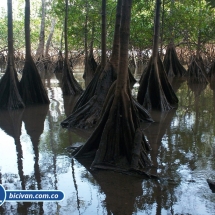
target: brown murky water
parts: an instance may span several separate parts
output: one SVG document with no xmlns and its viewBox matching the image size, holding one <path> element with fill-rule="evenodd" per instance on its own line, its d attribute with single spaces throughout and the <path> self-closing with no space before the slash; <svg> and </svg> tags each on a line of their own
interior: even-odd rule
<svg viewBox="0 0 215 215">
<path fill-rule="evenodd" d="M 44 77 L 44 82 L 47 88 L 49 97 L 51 101 L 50 105 L 35 106 L 16 111 L 0 111 L 0 183 L 8 190 L 36 189 L 49 190 L 57 189 L 63 191 L 66 197 L 60 202 L 5 202 L 0 208 L 0 214 L 59 214 L 110 215 L 129 215 L 133 214 L 162 215 L 176 214 L 211 215 L 215 214 L 215 195 L 210 189 L 206 181 L 207 177 L 215 180 L 215 93 L 207 86 L 198 85 L 188 86 L 187 82 L 176 80 L 173 84 L 180 102 L 178 109 L 162 114 L 155 112 L 151 113 L 155 122 L 150 125 L 142 124 L 146 136 L 152 147 L 151 156 L 153 163 L 156 167 L 148 171 L 158 174 L 163 180 L 143 179 L 108 171 L 102 171 L 90 172 L 87 160 L 73 161 L 65 148 L 72 144 L 83 144 L 91 132 L 70 131 L 61 128 L 60 123 L 69 114 L 77 98 L 67 96 L 63 98 L 61 89 L 55 75 L 50 75 L 48 78 Z"/>
</svg>

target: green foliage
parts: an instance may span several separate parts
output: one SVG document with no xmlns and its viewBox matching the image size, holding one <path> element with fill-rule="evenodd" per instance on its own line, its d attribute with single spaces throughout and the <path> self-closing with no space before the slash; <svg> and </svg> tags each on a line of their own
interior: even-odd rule
<svg viewBox="0 0 215 215">
<path fill-rule="evenodd" d="M 215 24 L 214 11 L 209 7 L 213 7 L 215 0 L 182 0 L 176 1 L 164 1 L 164 7 L 162 7 L 161 16 L 163 21 L 161 24 L 161 31 L 164 45 L 167 45 L 172 39 L 177 44 L 189 44 L 189 47 L 195 49 L 199 35 L 201 38 L 201 44 L 203 45 L 209 42 L 214 42 L 215 38 L 215 30 L 213 27 Z M 68 38 L 69 50 L 83 50 L 85 37 L 87 32 L 88 48 L 93 39 L 95 48 L 100 50 L 101 44 L 101 0 L 69 0 L 69 6 L 68 29 Z M 130 39 L 130 46 L 139 49 L 152 48 L 153 39 L 155 1 L 149 0 L 133 0 Z M 47 40 L 49 33 L 52 18 L 56 18 L 56 22 L 55 31 L 52 40 L 52 45 L 56 50 L 60 50 L 63 28 L 64 28 L 65 2 L 62 0 L 47 0 L 46 11 L 46 30 L 45 35 Z M 25 45 L 24 40 L 24 0 L 17 0 L 15 4 L 13 19 L 14 35 L 14 48 L 24 50 Z M 31 1 L 31 34 L 32 50 L 36 49 L 38 44 L 41 18 L 41 0 Z M 108 0 L 107 5 L 107 49 L 111 50 L 114 31 L 116 0 Z M 0 9 L 0 50 L 4 49 L 7 45 L 7 18 L 6 9 Z M 95 30 L 94 36 L 92 36 L 92 31 L 93 27 Z M 87 20 L 87 29 L 86 26 L 86 18 Z"/>
</svg>

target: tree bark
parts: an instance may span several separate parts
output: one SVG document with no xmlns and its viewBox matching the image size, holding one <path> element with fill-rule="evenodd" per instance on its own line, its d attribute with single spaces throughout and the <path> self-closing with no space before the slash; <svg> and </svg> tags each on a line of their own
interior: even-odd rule
<svg viewBox="0 0 215 215">
<path fill-rule="evenodd" d="M 160 18 L 161 4 L 161 0 L 156 0 L 155 11 L 154 29 L 153 44 L 152 54 L 152 58 L 156 61 L 158 59 L 156 59 L 158 55 L 159 40 L 160 28 Z"/>
<path fill-rule="evenodd" d="M 106 0 L 102 0 L 102 28 L 101 26 L 102 32 L 101 42 L 102 50 L 101 65 L 102 68 L 104 68 L 106 64 Z"/>
<path fill-rule="evenodd" d="M 149 110 L 156 109 L 162 111 L 167 111 L 173 108 L 173 107 L 177 107 L 178 99 L 173 90 L 169 82 L 161 60 L 158 53 L 159 42 L 160 20 L 160 16 L 161 0 L 156 0 L 155 11 L 154 30 L 153 45 L 152 56 L 145 71 L 141 76 L 140 85 L 138 92 L 137 99 L 139 103 Z"/>
<path fill-rule="evenodd" d="M 110 61 L 113 66 L 114 70 L 117 71 L 118 71 L 119 58 L 120 44 L 120 27 L 122 4 L 122 0 L 118 0 L 117 2 L 116 15 L 115 25 L 114 36 L 112 48 L 112 53 Z"/>
<path fill-rule="evenodd" d="M 14 60 L 13 39 L 13 28 L 12 7 L 12 0 L 8 0 L 7 2 L 8 6 L 8 59 L 6 71 L 0 81 L 0 109 L 13 109 L 24 108 L 25 106 L 23 101 L 20 95 L 19 80 L 18 82 L 17 74 L 15 68 Z"/>
<path fill-rule="evenodd" d="M 42 4 L 42 13 L 41 22 L 40 31 L 39 42 L 38 47 L 36 53 L 36 58 L 38 58 L 43 57 L 44 53 L 45 36 L 45 23 L 46 7 L 46 0 L 41 0 Z"/>
<path fill-rule="evenodd" d="M 31 55 L 31 51 L 30 32 L 30 0 L 25 0 L 26 3 L 25 8 L 25 40 L 26 48 L 25 65 L 24 65 L 22 78 L 20 82 L 21 94 L 22 98 L 26 105 L 33 104 L 49 104 L 49 99 L 46 91 L 41 80 L 38 70 L 33 59 Z"/>
<path fill-rule="evenodd" d="M 140 122 L 137 116 L 137 110 L 133 102 L 129 86 L 128 75 L 128 49 L 130 30 L 130 24 L 132 0 L 123 0 L 122 9 L 122 15 L 120 31 L 120 54 L 117 81 L 112 84 L 105 101 L 100 122 L 95 130 L 84 146 L 76 152 L 75 157 L 81 157 L 86 155 L 86 154 L 94 151 L 95 155 L 94 160 L 91 166 L 93 168 L 110 169 L 122 171 L 135 171 L 135 173 L 140 173 L 146 175 L 144 172 L 144 168 L 150 164 L 150 160 L 147 155 L 148 150 L 150 148 L 140 128 Z"/>
<path fill-rule="evenodd" d="M 48 56 L 49 49 L 51 42 L 54 32 L 56 21 L 55 19 L 52 19 L 51 27 L 49 36 L 47 41 L 46 44 L 45 57 L 49 57 Z"/>
<path fill-rule="evenodd" d="M 65 0 L 65 23 L 64 28 L 65 50 L 65 55 L 63 72 L 62 81 L 62 87 L 63 95 L 77 95 L 81 93 L 83 91 L 81 87 L 74 77 L 73 73 L 71 69 L 70 65 L 68 61 L 68 36 L 67 32 L 68 12 L 68 0 Z"/>
<path fill-rule="evenodd" d="M 181 64 L 178 59 L 174 44 L 172 43 L 170 43 L 167 48 L 163 63 L 165 71 L 166 71 L 167 75 L 169 78 L 177 76 L 178 77 L 185 76 L 186 74 L 186 70 Z"/>
</svg>

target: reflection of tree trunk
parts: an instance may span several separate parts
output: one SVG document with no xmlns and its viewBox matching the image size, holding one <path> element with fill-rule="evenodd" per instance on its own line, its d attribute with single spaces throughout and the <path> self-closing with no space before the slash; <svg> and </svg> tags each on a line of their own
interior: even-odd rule
<svg viewBox="0 0 215 215">
<path fill-rule="evenodd" d="M 159 164 L 157 159 L 159 158 L 159 153 L 163 137 L 166 132 L 166 130 L 170 125 L 176 110 L 174 108 L 173 110 L 166 112 L 160 112 L 154 111 L 151 113 L 153 118 L 155 121 L 155 122 L 151 124 L 148 128 L 144 130 L 144 132 L 149 142 L 152 149 L 150 153 L 153 164 L 154 167 L 155 165 L 155 171 L 158 168 Z M 152 173 L 156 175 L 157 175 L 157 171 Z"/>
<path fill-rule="evenodd" d="M 26 189 L 25 184 L 25 179 L 23 169 L 23 155 L 22 146 L 20 140 L 20 136 L 19 138 L 15 138 L 15 142 L 17 154 L 17 159 L 18 169 L 18 173 L 20 178 L 22 190 L 25 190 Z"/>
<path fill-rule="evenodd" d="M 1 128 L 10 136 L 14 138 L 16 148 L 17 156 L 18 173 L 20 178 L 21 184 L 22 189 L 25 190 L 25 179 L 23 171 L 23 155 L 22 146 L 20 141 L 21 131 L 22 122 L 23 114 L 23 110 L 17 110 L 15 111 L 1 111 L 0 114 L 0 128 Z"/>
<path fill-rule="evenodd" d="M 49 106 L 47 105 L 42 105 L 38 106 L 29 108 L 26 108 L 24 112 L 23 119 L 27 133 L 30 136 L 33 148 L 34 154 L 34 167 L 35 177 L 37 184 L 38 191 L 42 189 L 41 182 L 41 175 L 39 165 L 39 141 L 40 137 L 43 132 L 44 128 L 44 124 L 45 118 L 46 117 Z"/>
<path fill-rule="evenodd" d="M 79 212 L 80 215 L 80 202 L 78 194 L 78 188 L 77 183 L 75 177 L 74 161 L 74 159 L 72 159 L 72 160 L 72 164 L 71 165 L 72 169 L 72 173 L 73 181 L 76 192 L 77 204 L 77 208 Z"/>
<path fill-rule="evenodd" d="M 91 160 L 84 158 L 79 160 L 79 161 L 93 177 L 96 181 L 100 187 L 101 191 L 99 191 L 105 194 L 105 198 L 104 202 L 106 209 L 108 213 L 106 214 L 132 215 L 136 208 L 135 204 L 138 197 L 142 196 L 143 192 L 142 185 L 142 179 L 138 178 L 128 175 L 126 175 L 126 177 L 122 174 L 110 171 L 103 171 L 95 172 L 90 169 Z"/>
</svg>

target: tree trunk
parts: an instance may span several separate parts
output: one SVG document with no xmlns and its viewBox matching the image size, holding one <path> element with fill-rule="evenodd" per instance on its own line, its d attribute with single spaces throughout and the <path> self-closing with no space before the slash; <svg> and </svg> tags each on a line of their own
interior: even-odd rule
<svg viewBox="0 0 215 215">
<path fill-rule="evenodd" d="M 144 168 L 151 164 L 147 154 L 149 148 L 150 148 L 140 128 L 139 118 L 137 116 L 137 110 L 132 99 L 128 79 L 128 49 L 130 30 L 130 24 L 132 0 L 123 0 L 121 25 L 120 30 L 120 53 L 118 73 L 117 80 L 111 87 L 106 98 L 101 119 L 97 127 L 85 145 L 76 152 L 75 157 L 81 157 L 86 155 L 86 153 L 92 152 L 96 152 L 94 160 L 91 166 L 92 168 L 111 169 L 122 171 L 134 171 L 146 175 L 144 172 Z"/>
<path fill-rule="evenodd" d="M 163 63 L 165 71 L 166 71 L 168 77 L 171 78 L 176 76 L 178 77 L 185 76 L 186 74 L 186 70 L 181 64 L 178 59 L 174 44 L 172 43 L 170 43 L 167 48 Z"/>
<path fill-rule="evenodd" d="M 101 63 L 101 67 L 104 68 L 106 64 L 106 0 L 102 0 L 102 29 L 101 27 L 102 31 L 101 43 L 102 49 L 102 54 Z"/>
<path fill-rule="evenodd" d="M 42 13 L 41 22 L 40 31 L 39 42 L 38 47 L 36 53 L 36 57 L 37 59 L 43 57 L 44 53 L 45 36 L 45 23 L 46 7 L 46 0 L 41 0 L 42 2 Z"/>
<path fill-rule="evenodd" d="M 47 104 L 49 103 L 49 99 L 46 91 L 41 80 L 38 70 L 35 64 L 31 55 L 31 51 L 30 32 L 30 0 L 25 0 L 26 4 L 25 9 L 25 40 L 26 48 L 25 65 L 24 65 L 22 78 L 20 82 L 21 91 L 21 95 L 25 104 Z"/>
<path fill-rule="evenodd" d="M 154 29 L 153 45 L 152 54 L 152 59 L 153 57 L 154 61 L 157 61 L 157 59 L 156 59 L 158 55 L 159 40 L 160 28 L 160 16 L 161 4 L 161 0 L 156 0 L 155 11 Z"/>
<path fill-rule="evenodd" d="M 25 106 L 23 101 L 20 95 L 19 88 L 19 84 L 16 71 L 15 68 L 14 60 L 13 39 L 13 29 L 12 8 L 12 0 L 8 0 L 7 2 L 8 6 L 8 58 L 6 71 L 0 81 L 0 109 L 13 109 L 24 108 Z"/>
<path fill-rule="evenodd" d="M 53 35 L 56 22 L 56 20 L 54 19 L 52 19 L 51 27 L 49 36 L 47 41 L 46 44 L 45 57 L 49 57 L 48 56 L 49 49 Z"/>
<path fill-rule="evenodd" d="M 65 23 L 64 28 L 65 50 L 65 55 L 63 72 L 62 83 L 62 87 L 63 95 L 76 95 L 82 93 L 82 91 L 83 91 L 81 87 L 74 77 L 70 65 L 68 61 L 68 38 L 67 31 L 68 13 L 68 0 L 65 0 L 66 5 L 65 12 Z"/>
<path fill-rule="evenodd" d="M 94 58 L 93 51 L 94 35 L 95 27 L 93 22 L 92 31 L 92 36 L 90 45 L 90 49 L 89 54 L 86 59 L 86 56 L 85 59 L 85 68 L 84 72 L 83 77 L 85 80 L 85 86 L 87 87 L 93 78 L 94 75 L 96 71 L 98 65 L 97 64 Z M 87 46 L 85 46 L 85 55 L 88 54 L 88 53 Z"/>
<path fill-rule="evenodd" d="M 139 103 L 149 110 L 156 109 L 162 111 L 167 111 L 177 106 L 178 100 L 169 82 L 161 60 L 158 54 L 159 39 L 160 21 L 160 16 L 161 0 L 156 0 L 155 14 L 154 29 L 153 48 L 152 52 L 152 56 L 145 71 L 142 75 L 138 92 L 137 99 Z"/>
</svg>

